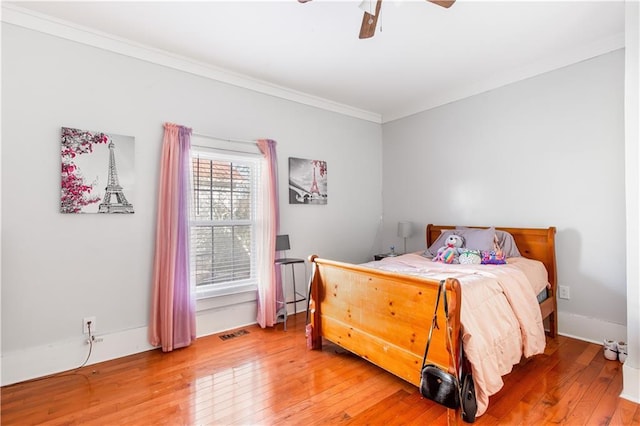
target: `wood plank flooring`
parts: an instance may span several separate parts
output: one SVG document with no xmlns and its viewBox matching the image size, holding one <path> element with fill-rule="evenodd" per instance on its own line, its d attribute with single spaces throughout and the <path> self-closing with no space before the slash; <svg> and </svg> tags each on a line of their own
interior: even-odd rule
<svg viewBox="0 0 640 426">
<path fill-rule="evenodd" d="M 432 425 L 447 424 L 447 413 L 444 408 L 422 398 L 417 388 L 331 344 L 325 344 L 323 351 L 307 351 L 304 335 L 304 313 L 289 317 L 287 332 L 280 327 L 264 330 L 255 326 L 243 327 L 250 333 L 223 341 L 218 335 L 200 338 L 191 347 L 164 354 L 159 349 L 85 367 L 76 371 L 4 387 L 1 391 L 1 425 L 300 425 Z M 552 424 L 579 425 L 640 425 L 640 406 L 618 397 L 622 388 L 621 363 L 605 360 L 600 346 L 560 336 L 548 341 L 546 353 L 521 362 L 505 379 L 505 387 L 491 399 L 488 411 L 476 421 L 476 425 L 515 424 L 529 425 Z"/>
</svg>

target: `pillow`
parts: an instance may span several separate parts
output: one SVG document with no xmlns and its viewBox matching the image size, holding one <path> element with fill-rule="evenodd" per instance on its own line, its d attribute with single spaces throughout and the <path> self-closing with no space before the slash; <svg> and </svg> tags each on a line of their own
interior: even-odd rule
<svg viewBox="0 0 640 426">
<path fill-rule="evenodd" d="M 470 228 L 464 229 L 457 229 L 453 232 L 464 237 L 465 243 L 464 248 L 471 250 L 489 251 L 494 249 L 495 228 L 491 227 L 486 229 L 474 229 Z"/>
<path fill-rule="evenodd" d="M 459 228 L 448 230 L 443 230 L 440 235 L 424 253 L 424 255 L 433 257 L 437 255 L 437 250 L 445 245 L 446 239 L 452 234 L 461 236 L 464 240 L 463 248 L 482 251 L 483 250 L 489 251 L 494 249 L 494 242 L 495 228 L 491 227 L 486 229 L 464 228 Z"/>
<path fill-rule="evenodd" d="M 495 230 L 496 241 L 497 247 L 494 246 L 493 250 L 498 251 L 498 248 L 502 250 L 506 258 L 513 257 L 521 257 L 521 254 L 518 249 L 513 236 L 509 232 L 500 230 Z M 455 228 L 458 230 L 468 230 L 473 228 L 464 227 L 460 226 Z"/>
<path fill-rule="evenodd" d="M 499 247 L 507 258 L 512 257 L 521 257 L 520 253 L 513 237 L 509 232 L 498 230 L 496 230 L 496 234 L 498 241 L 498 245 Z"/>
</svg>

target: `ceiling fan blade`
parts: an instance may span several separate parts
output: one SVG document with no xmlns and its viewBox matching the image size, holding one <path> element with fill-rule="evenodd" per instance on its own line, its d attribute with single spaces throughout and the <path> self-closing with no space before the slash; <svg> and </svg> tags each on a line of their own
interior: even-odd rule
<svg viewBox="0 0 640 426">
<path fill-rule="evenodd" d="M 376 4 L 375 15 L 371 15 L 370 13 L 364 12 L 362 23 L 359 36 L 360 39 L 371 38 L 375 33 L 376 26 L 378 18 L 380 11 L 382 0 L 377 0 Z"/>
<path fill-rule="evenodd" d="M 448 8 L 452 6 L 455 1 L 456 0 L 426 0 L 432 3 L 436 4 L 445 8 Z"/>
</svg>

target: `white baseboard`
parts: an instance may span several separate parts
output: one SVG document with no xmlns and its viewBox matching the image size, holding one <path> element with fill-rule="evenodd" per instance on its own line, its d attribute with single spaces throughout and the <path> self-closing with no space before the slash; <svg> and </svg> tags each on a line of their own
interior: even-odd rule
<svg viewBox="0 0 640 426">
<path fill-rule="evenodd" d="M 597 344 L 603 344 L 603 339 L 608 339 L 622 341 L 627 341 L 627 326 L 609 322 L 603 320 L 564 312 L 558 312 L 558 334 Z"/>
<path fill-rule="evenodd" d="M 81 336 L 76 339 L 43 345 L 10 352 L 3 352 L 1 356 L 1 370 L 0 385 L 4 386 L 44 376 L 73 370 L 81 366 L 85 361 L 89 353 L 89 345 L 85 343 L 86 337 Z M 242 300 L 237 303 L 227 306 L 214 305 L 201 307 L 196 316 L 196 328 L 198 337 L 219 333 L 228 330 L 256 323 L 256 301 L 246 301 Z M 86 366 L 154 349 L 148 342 L 148 326 L 136 328 L 112 333 L 95 335 L 103 341 L 94 343 Z"/>
<path fill-rule="evenodd" d="M 255 302 L 251 301 L 224 306 L 216 306 L 205 309 L 199 308 L 196 318 L 196 328 L 198 337 L 201 337 L 257 323 L 257 306 Z"/>
<path fill-rule="evenodd" d="M 89 345 L 85 344 L 84 337 L 69 341 L 50 344 L 2 354 L 2 374 L 0 381 L 2 386 L 52 374 L 72 370 L 82 365 L 88 355 Z M 155 348 L 148 343 L 147 326 L 108 334 L 97 335 L 103 340 L 93 345 L 92 353 L 86 365 L 91 365 L 101 362 L 153 349 Z M 603 339 L 626 340 L 626 326 L 573 314 L 558 312 L 559 334 L 602 345 Z M 199 311 L 196 318 L 199 337 L 217 333 L 246 325 L 255 324 L 256 308 L 254 303 L 243 303 L 235 305 Z M 624 365 L 624 388 L 622 397 L 638 403 L 640 389 L 640 371 L 636 368 Z"/>
<path fill-rule="evenodd" d="M 90 346 L 85 343 L 86 337 L 6 353 L 2 352 L 2 374 L 0 382 L 3 386 L 52 374 L 69 371 L 80 367 L 88 358 Z M 86 365 L 91 365 L 101 362 L 153 349 L 148 342 L 146 326 L 110 334 L 100 334 L 95 337 L 103 340 L 93 344 L 90 356 Z"/>
<path fill-rule="evenodd" d="M 620 341 L 630 341 L 627 337 L 627 327 L 623 325 L 609 322 L 594 318 L 587 317 L 574 314 L 558 312 L 559 334 L 600 345 L 602 345 L 604 339 L 608 339 Z M 631 365 L 632 360 L 629 356 L 623 367 L 623 390 L 620 397 L 636 403 L 640 403 L 640 369 Z"/>
</svg>

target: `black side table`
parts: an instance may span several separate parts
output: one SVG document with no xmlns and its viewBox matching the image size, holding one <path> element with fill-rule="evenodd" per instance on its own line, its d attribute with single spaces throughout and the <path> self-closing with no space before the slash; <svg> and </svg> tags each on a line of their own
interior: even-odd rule
<svg viewBox="0 0 640 426">
<path fill-rule="evenodd" d="M 382 254 L 375 254 L 374 256 L 374 260 L 377 261 L 382 260 L 383 258 L 390 257 L 394 257 L 399 255 L 396 252 L 395 254 L 389 253 L 384 253 Z"/>
</svg>

